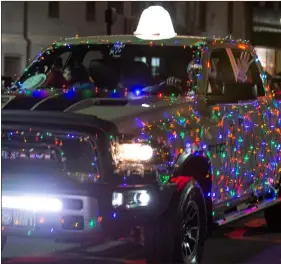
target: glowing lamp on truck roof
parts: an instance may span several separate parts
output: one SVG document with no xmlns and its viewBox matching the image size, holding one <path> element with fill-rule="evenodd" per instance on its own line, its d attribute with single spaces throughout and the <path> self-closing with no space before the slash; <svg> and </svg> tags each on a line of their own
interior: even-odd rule
<svg viewBox="0 0 281 264">
<path fill-rule="evenodd" d="M 156 40 L 169 39 L 174 37 L 177 35 L 174 30 L 173 24 L 169 13 L 161 6 L 151 6 L 144 10 L 141 15 L 136 31 L 134 33 L 135 36 L 141 39 L 146 40 Z"/>
</svg>

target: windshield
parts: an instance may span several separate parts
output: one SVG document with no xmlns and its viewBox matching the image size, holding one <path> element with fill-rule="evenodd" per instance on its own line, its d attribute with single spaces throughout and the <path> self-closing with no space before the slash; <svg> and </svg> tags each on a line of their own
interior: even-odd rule
<svg viewBox="0 0 281 264">
<path fill-rule="evenodd" d="M 35 89 L 39 87 L 51 87 L 60 89 L 67 88 L 71 86 L 88 87 L 94 86 L 102 89 L 134 91 L 137 93 L 140 91 L 153 93 L 154 92 L 172 93 L 183 92 L 190 88 L 190 84 L 196 85 L 196 75 L 201 67 L 195 66 L 193 49 L 180 46 L 159 46 L 137 45 L 126 45 L 123 43 L 116 43 L 113 45 L 88 45 L 84 44 L 69 46 L 52 46 L 34 60 L 32 64 L 24 73 L 17 83 L 17 86 L 26 89 Z M 196 56 L 200 59 L 200 54 Z"/>
</svg>

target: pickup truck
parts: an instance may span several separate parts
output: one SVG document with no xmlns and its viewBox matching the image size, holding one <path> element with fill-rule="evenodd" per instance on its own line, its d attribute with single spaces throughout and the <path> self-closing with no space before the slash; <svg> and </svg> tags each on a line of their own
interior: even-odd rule
<svg viewBox="0 0 281 264">
<path fill-rule="evenodd" d="M 267 226 L 276 233 L 281 231 L 281 204 L 280 175 L 281 169 L 280 110 L 265 80 L 265 74 L 252 46 L 244 40 L 187 36 L 175 36 L 164 39 L 144 39 L 137 35 L 77 37 L 54 43 L 37 57 L 15 84 L 17 88 L 2 97 L 2 246 L 9 236 L 51 236 L 55 239 L 69 239 L 75 237 L 84 240 L 107 236 L 119 237 L 133 229 L 140 231 L 148 263 L 169 263 L 175 261 L 187 263 L 199 263 L 202 259 L 205 240 L 214 229 L 263 210 Z"/>
</svg>

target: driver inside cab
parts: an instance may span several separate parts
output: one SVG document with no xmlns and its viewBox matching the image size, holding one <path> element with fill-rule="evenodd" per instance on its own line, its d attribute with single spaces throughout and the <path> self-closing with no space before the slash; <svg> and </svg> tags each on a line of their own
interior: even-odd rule
<svg viewBox="0 0 281 264">
<path fill-rule="evenodd" d="M 78 86 L 81 88 L 87 88 L 93 85 L 86 70 L 84 66 L 74 60 L 71 64 L 70 62 L 63 70 L 63 63 L 61 58 L 59 57 L 55 62 L 52 67 L 50 72 L 47 74 L 47 78 L 44 84 L 44 86 L 54 87 L 57 88 L 62 89 L 66 89 L 70 87 L 68 86 Z"/>
<path fill-rule="evenodd" d="M 59 57 L 54 63 L 50 71 L 47 75 L 47 78 L 44 84 L 43 85 L 45 86 L 58 88 L 65 89 L 68 87 L 69 83 L 65 78 L 62 71 L 63 69 L 63 62 L 61 57 Z"/>
</svg>

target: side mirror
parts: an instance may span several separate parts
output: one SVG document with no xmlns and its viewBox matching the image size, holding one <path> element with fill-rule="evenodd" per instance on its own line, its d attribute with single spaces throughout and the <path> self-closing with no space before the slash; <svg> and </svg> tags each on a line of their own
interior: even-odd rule
<svg viewBox="0 0 281 264">
<path fill-rule="evenodd" d="M 277 78 L 272 78 L 270 85 L 270 88 L 273 92 L 274 96 L 276 100 L 280 100 L 281 98 L 281 78 L 275 77 Z"/>
</svg>

